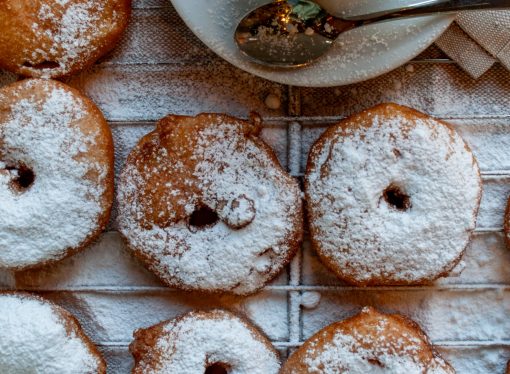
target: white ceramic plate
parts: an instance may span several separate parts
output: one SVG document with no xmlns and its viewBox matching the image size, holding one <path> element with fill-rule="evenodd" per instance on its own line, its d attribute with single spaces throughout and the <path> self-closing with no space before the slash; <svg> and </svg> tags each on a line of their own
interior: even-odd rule
<svg viewBox="0 0 510 374">
<path fill-rule="evenodd" d="M 399 20 L 372 25 L 345 33 L 337 41 L 329 53 L 318 61 L 307 67 L 293 69 L 267 68 L 246 60 L 238 50 L 233 38 L 234 31 L 237 24 L 249 11 L 269 2 L 268 0 L 171 0 L 179 14 L 194 33 L 210 48 L 220 56 L 239 68 L 261 77 L 284 84 L 299 86 L 325 87 L 350 84 L 376 77 L 406 63 L 427 48 L 453 21 L 454 15 L 439 15 Z M 360 4 L 392 6 L 396 4 L 401 4 L 404 0 L 370 0 L 359 2 L 348 0 L 323 0 L 323 2 L 342 1 L 353 11 L 362 11 Z M 356 4 L 352 10 L 352 3 Z"/>
</svg>

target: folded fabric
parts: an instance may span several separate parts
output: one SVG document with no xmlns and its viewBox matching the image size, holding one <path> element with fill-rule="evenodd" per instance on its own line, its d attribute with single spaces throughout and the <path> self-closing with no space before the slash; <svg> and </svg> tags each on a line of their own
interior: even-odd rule
<svg viewBox="0 0 510 374">
<path fill-rule="evenodd" d="M 510 70 L 510 11 L 480 11 L 478 12 L 465 12 L 459 13 L 455 23 L 436 41 L 436 45 L 444 51 L 451 59 L 455 61 L 474 78 L 478 78 L 493 66 L 495 62 L 500 62 Z"/>
</svg>

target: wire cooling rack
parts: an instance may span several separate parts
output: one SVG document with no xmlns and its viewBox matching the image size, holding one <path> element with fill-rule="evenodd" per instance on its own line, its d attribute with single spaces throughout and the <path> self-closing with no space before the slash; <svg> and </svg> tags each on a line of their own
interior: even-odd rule
<svg viewBox="0 0 510 374">
<path fill-rule="evenodd" d="M 510 189 L 510 73 L 498 65 L 478 81 L 473 81 L 434 46 L 406 66 L 371 81 L 349 86 L 317 89 L 291 87 L 265 81 L 242 72 L 216 57 L 191 34 L 166 0 L 135 0 L 132 23 L 120 46 L 90 70 L 70 79 L 68 83 L 82 90 L 101 107 L 111 126 L 115 143 L 117 176 L 128 153 L 140 138 L 154 127 L 155 121 L 169 113 L 194 114 L 201 112 L 223 112 L 245 118 L 251 110 L 259 111 L 265 122 L 262 137 L 276 152 L 281 162 L 295 178 L 301 179 L 310 145 L 329 125 L 351 114 L 381 102 L 397 102 L 450 121 L 473 149 L 482 170 L 484 192 L 476 231 L 461 266 L 449 277 L 427 287 L 389 287 L 360 289 L 341 283 L 319 263 L 307 240 L 286 271 L 259 294 L 246 298 L 227 296 L 205 296 L 183 293 L 163 286 L 128 254 L 115 228 L 115 208 L 109 230 L 89 249 L 48 269 L 15 274 L 0 271 L 1 288 L 36 292 L 65 307 L 77 316 L 87 333 L 105 354 L 109 373 L 128 373 L 133 363 L 128 349 L 134 329 L 148 326 L 195 308 L 223 307 L 245 314 L 267 334 L 281 353 L 283 359 L 313 333 L 330 323 L 350 316 L 368 304 L 385 311 L 403 313 L 417 321 L 459 373 L 502 373 L 510 356 L 510 252 L 505 247 L 502 231 L 503 214 Z M 276 96 L 282 105 L 272 110 L 264 104 L 268 95 Z M 0 86 L 17 78 L 0 71 Z"/>
</svg>

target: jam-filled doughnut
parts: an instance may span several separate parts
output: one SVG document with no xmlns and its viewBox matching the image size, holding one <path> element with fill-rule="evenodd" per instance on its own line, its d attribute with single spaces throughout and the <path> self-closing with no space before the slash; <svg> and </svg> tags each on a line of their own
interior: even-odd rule
<svg viewBox="0 0 510 374">
<path fill-rule="evenodd" d="M 469 148 L 459 135 L 447 124 L 411 109 L 393 104 L 383 104 L 353 116 L 328 129 L 313 146 L 309 157 L 305 179 L 306 198 L 313 246 L 325 264 L 344 280 L 352 284 L 361 286 L 378 285 L 412 285 L 426 283 L 448 274 L 459 261 L 474 229 L 481 196 L 481 180 L 478 165 Z"/>
<path fill-rule="evenodd" d="M 70 75 L 91 65 L 100 57 L 114 47 L 128 23 L 132 0 L 3 0 L 0 3 L 0 67 L 24 76 L 54 78 Z"/>
<path fill-rule="evenodd" d="M 119 182 L 119 229 L 136 256 L 167 285 L 189 290 L 246 294 L 255 292 L 276 276 L 296 252 L 302 238 L 302 212 L 301 195 L 297 182 L 283 170 L 273 152 L 258 136 L 260 125 L 217 114 L 202 114 L 195 117 L 169 116 L 160 121 L 154 131 L 142 138 L 129 156 Z"/>
<path fill-rule="evenodd" d="M 77 320 L 68 312 L 62 308 L 39 297 L 20 293 L 0 293 L 0 373 L 7 374 L 38 373 L 51 374 L 101 374 L 106 373 L 106 365 L 101 355 L 82 330 Z"/>
<path fill-rule="evenodd" d="M 395 314 L 387 315 L 379 312 L 372 308 L 366 307 L 360 314 L 340 322 L 335 323 L 326 327 L 307 340 L 298 350 L 293 353 L 285 364 L 280 374 L 320 374 L 339 373 L 352 374 L 383 373 L 422 374 L 426 373 L 445 374 L 455 373 L 454 369 L 442 359 L 430 344 L 428 338 L 417 324 L 403 316 Z"/>
<path fill-rule="evenodd" d="M 107 224 L 113 199 L 113 143 L 110 129 L 99 109 L 88 99 L 75 90 L 59 82 L 36 79 L 31 79 L 12 84 L 0 90 L 0 268 L 20 270 L 36 267 L 59 260 L 85 247 L 101 233 Z"/>
<path fill-rule="evenodd" d="M 220 310 L 215 310 L 207 312 L 191 312 L 172 320 L 163 322 L 147 329 L 137 330 L 134 335 L 135 339 L 129 347 L 135 359 L 135 364 L 132 373 L 137 374 L 151 373 L 156 374 L 176 373 L 197 374 L 224 374 L 228 373 L 245 374 L 277 374 L 280 368 L 279 358 L 271 343 L 260 331 L 245 320 L 229 312 Z"/>
</svg>

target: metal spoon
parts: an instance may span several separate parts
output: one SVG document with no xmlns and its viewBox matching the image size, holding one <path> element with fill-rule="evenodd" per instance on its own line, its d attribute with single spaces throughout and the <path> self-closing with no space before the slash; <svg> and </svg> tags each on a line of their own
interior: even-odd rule
<svg viewBox="0 0 510 374">
<path fill-rule="evenodd" d="M 397 18 L 418 16 L 430 14 L 471 10 L 510 8 L 510 0 L 416 0 L 408 6 L 390 10 L 355 16 L 335 17 L 329 14 L 312 0 L 277 0 L 256 9 L 243 18 L 236 29 L 234 37 L 239 48 L 248 58 L 257 63 L 274 67 L 297 67 L 309 64 L 324 55 L 331 47 L 336 38 L 341 34 L 350 30 L 367 25 Z"/>
</svg>

